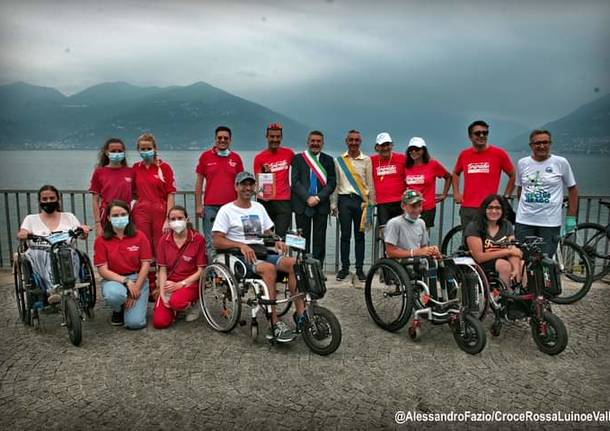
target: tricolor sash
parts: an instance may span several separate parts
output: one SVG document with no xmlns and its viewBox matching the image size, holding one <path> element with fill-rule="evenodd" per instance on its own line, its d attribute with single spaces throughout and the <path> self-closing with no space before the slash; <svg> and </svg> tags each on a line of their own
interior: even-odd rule
<svg viewBox="0 0 610 431">
<path fill-rule="evenodd" d="M 312 154 L 311 154 L 310 150 L 307 150 L 302 153 L 304 160 L 311 170 L 315 175 L 323 188 L 327 182 L 327 173 L 325 169 L 316 157 Z"/>
<path fill-rule="evenodd" d="M 363 232 L 371 228 L 373 224 L 372 219 L 374 206 L 368 204 L 368 190 L 363 179 L 355 171 L 348 156 L 344 155 L 345 156 L 338 157 L 337 160 L 339 166 L 355 191 L 359 194 L 363 201 L 363 210 L 359 230 Z"/>
</svg>

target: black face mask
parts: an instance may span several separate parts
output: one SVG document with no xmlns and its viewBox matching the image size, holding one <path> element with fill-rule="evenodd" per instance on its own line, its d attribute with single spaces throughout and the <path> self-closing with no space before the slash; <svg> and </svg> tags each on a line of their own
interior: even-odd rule
<svg viewBox="0 0 610 431">
<path fill-rule="evenodd" d="M 59 204 L 58 200 L 53 202 L 46 202 L 40 203 L 40 208 L 45 212 L 49 214 L 53 213 L 59 209 Z"/>
</svg>

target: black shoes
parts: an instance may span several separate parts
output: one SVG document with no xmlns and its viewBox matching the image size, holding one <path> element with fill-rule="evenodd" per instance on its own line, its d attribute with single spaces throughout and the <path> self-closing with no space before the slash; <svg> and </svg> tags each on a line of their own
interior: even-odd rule
<svg viewBox="0 0 610 431">
<path fill-rule="evenodd" d="M 336 276 L 336 280 L 338 281 L 342 281 L 346 279 L 349 275 L 349 270 L 345 269 L 341 269 L 337 274 Z"/>
<path fill-rule="evenodd" d="M 358 280 L 363 282 L 366 281 L 366 274 L 362 271 L 364 270 L 360 269 L 356 271 L 356 275 L 358 279 Z"/>
<path fill-rule="evenodd" d="M 122 306 L 121 310 L 117 312 L 113 311 L 112 313 L 111 320 L 110 322 L 112 326 L 123 326 L 124 324 L 124 311 Z"/>
</svg>

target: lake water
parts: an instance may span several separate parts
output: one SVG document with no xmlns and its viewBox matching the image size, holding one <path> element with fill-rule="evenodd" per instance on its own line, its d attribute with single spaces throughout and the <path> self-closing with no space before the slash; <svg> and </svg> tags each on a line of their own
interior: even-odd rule
<svg viewBox="0 0 610 431">
<path fill-rule="evenodd" d="M 79 190 L 88 188 L 90 177 L 96 163 L 97 151 L 77 151 L 45 150 L 43 151 L 0 151 L 0 189 L 37 189 L 43 184 L 52 184 L 61 189 Z M 570 155 L 569 159 L 578 183 L 578 188 L 581 195 L 610 195 L 610 155 Z M 161 157 L 172 165 L 176 176 L 177 186 L 180 191 L 194 191 L 195 175 L 194 171 L 201 151 L 168 151 L 159 153 Z M 433 154 L 447 169 L 451 170 L 458 153 Z M 239 151 L 246 169 L 251 169 L 255 151 Z M 127 156 L 130 164 L 138 160 L 136 152 L 129 152 Z M 514 162 L 528 153 L 510 153 Z"/>
</svg>

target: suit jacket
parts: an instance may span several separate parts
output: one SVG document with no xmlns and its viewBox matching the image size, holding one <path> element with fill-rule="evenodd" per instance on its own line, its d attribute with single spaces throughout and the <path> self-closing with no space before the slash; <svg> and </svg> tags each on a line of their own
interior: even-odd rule
<svg viewBox="0 0 610 431">
<path fill-rule="evenodd" d="M 302 153 L 296 154 L 291 165 L 291 198 L 293 210 L 298 214 L 306 214 L 312 217 L 315 213 L 326 214 L 330 213 L 330 197 L 336 186 L 336 175 L 333 158 L 322 152 L 318 155 L 320 163 L 327 172 L 327 183 L 323 188 L 316 176 L 317 186 L 317 195 L 320 199 L 320 203 L 314 207 L 309 207 L 306 202 L 307 198 L 309 197 L 310 175 L 311 170 L 304 159 Z"/>
</svg>

